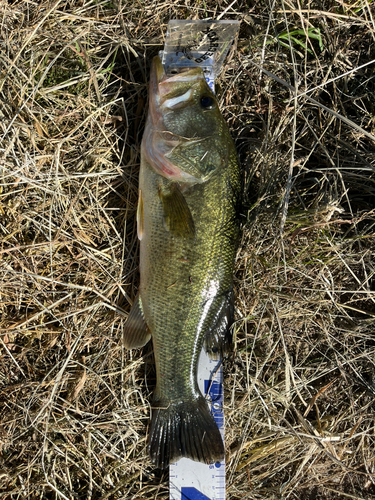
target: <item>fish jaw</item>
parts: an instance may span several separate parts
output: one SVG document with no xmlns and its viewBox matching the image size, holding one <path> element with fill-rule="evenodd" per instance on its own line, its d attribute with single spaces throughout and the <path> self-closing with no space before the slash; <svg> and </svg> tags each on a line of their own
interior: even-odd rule
<svg viewBox="0 0 375 500">
<path fill-rule="evenodd" d="M 149 89 L 149 111 L 141 148 L 142 156 L 158 174 L 172 181 L 193 184 L 203 182 L 201 179 L 179 168 L 169 157 L 175 148 L 192 139 L 175 134 L 167 129 L 164 119 L 166 115 L 191 104 L 195 89 L 205 80 L 202 70 L 198 68 L 189 69 L 169 77 L 165 73 L 160 59 L 157 55 L 153 60 L 152 64 Z"/>
<path fill-rule="evenodd" d="M 151 112 L 157 111 L 153 104 L 159 106 L 163 105 L 168 108 L 168 101 L 170 101 L 169 106 L 174 106 L 178 103 L 174 98 L 178 97 L 181 103 L 189 100 L 192 96 L 186 91 L 190 91 L 192 86 L 197 83 L 205 80 L 202 69 L 197 67 L 191 68 L 182 68 L 180 72 L 172 76 L 166 76 L 160 57 L 156 56 L 153 60 L 151 69 L 149 90 L 150 94 L 150 106 L 152 106 Z"/>
</svg>

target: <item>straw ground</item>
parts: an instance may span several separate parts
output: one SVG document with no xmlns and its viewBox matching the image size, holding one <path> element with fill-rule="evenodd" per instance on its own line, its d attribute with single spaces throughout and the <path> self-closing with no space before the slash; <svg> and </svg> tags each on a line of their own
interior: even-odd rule
<svg viewBox="0 0 375 500">
<path fill-rule="evenodd" d="M 140 144 L 147 111 L 147 81 L 151 57 L 162 47 L 169 18 L 239 19 L 241 23 L 240 35 L 219 77 L 217 89 L 221 107 L 237 144 L 243 175 L 242 235 L 235 268 L 236 306 L 234 354 L 225 361 L 225 401 L 228 499 L 375 499 L 375 340 L 374 335 L 375 139 L 374 76 L 375 42 L 374 8 L 371 0 L 306 2 L 276 0 L 272 2 L 233 1 L 139 2 L 1 0 L 0 5 L 0 127 L 0 239 L 0 497 L 6 499 L 168 499 L 168 476 L 152 468 L 147 455 L 147 434 L 153 376 L 152 350 L 125 352 L 121 345 L 122 330 L 138 286 L 138 247 L 135 224 Z"/>
</svg>

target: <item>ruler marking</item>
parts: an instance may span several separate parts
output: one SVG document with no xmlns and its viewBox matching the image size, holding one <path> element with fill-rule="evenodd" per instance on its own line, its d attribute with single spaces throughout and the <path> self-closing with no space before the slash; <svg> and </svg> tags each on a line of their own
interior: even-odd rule
<svg viewBox="0 0 375 500">
<path fill-rule="evenodd" d="M 208 23 L 200 21 L 185 21 L 171 20 L 168 25 L 166 43 L 161 56 L 167 72 L 169 67 L 201 65 L 208 85 L 215 94 L 214 79 L 239 28 L 239 21 L 213 21 Z M 182 458 L 177 462 L 170 464 L 170 500 L 225 500 L 225 458 L 220 462 L 205 464 Z M 203 349 L 198 364 L 198 383 L 200 391 L 205 395 L 211 410 L 212 414 L 224 442 L 223 372 L 221 361 L 212 360 Z M 196 59 L 192 62 L 192 57 L 181 56 L 180 37 L 184 37 L 182 47 L 189 47 L 191 41 L 201 40 L 203 45 L 205 38 L 197 38 L 197 34 L 201 34 L 215 27 L 215 36 L 219 36 L 221 54 L 218 60 L 215 51 L 209 55 L 207 51 L 210 47 L 202 47 L 198 44 L 197 50 L 205 52 L 196 54 L 201 60 Z"/>
<path fill-rule="evenodd" d="M 182 459 L 170 465 L 170 496 L 171 500 L 225 500 L 225 465 L 224 461 L 207 464 L 196 462 L 186 458 Z M 207 400 L 211 408 L 211 412 L 222 436 L 224 438 L 223 392 L 222 387 L 223 374 L 220 360 L 211 360 L 206 353 L 202 350 L 198 365 L 198 383 L 202 394 L 206 395 Z M 192 488 L 199 492 L 202 496 L 193 496 L 197 494 L 191 489 L 185 488 Z"/>
</svg>

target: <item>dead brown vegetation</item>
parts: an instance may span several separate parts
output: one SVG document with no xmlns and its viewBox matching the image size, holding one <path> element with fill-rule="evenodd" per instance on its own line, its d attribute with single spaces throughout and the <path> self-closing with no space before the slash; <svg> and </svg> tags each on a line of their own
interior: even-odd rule
<svg viewBox="0 0 375 500">
<path fill-rule="evenodd" d="M 236 264 L 236 345 L 225 365 L 227 480 L 227 499 L 375 499 L 375 335 L 375 263 L 374 259 L 375 229 L 375 36 L 374 9 L 371 0 L 349 3 L 330 0 L 319 2 L 150 2 L 1 0 L 0 5 L 0 175 L 0 498 L 168 499 L 167 475 L 150 467 L 146 446 L 150 390 L 146 374 L 153 371 L 150 350 L 125 352 L 121 345 L 121 332 L 138 285 L 135 215 L 140 144 L 146 115 L 147 83 L 150 59 L 162 48 L 168 19 L 214 17 L 241 20 L 240 36 L 217 81 L 221 105 L 238 147 L 244 178 L 243 231 Z"/>
</svg>

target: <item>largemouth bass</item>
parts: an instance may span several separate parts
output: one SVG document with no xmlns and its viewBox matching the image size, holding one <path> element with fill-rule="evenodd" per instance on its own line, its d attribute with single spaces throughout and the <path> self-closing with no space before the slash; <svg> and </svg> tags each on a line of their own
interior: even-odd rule
<svg viewBox="0 0 375 500">
<path fill-rule="evenodd" d="M 200 68 L 187 69 L 169 77 L 165 74 L 159 57 L 155 57 L 152 64 L 149 92 L 149 111 L 142 143 L 137 226 L 140 243 L 140 289 L 131 310 L 124 332 L 124 343 L 127 348 L 142 347 L 152 338 L 154 350 L 157 381 L 152 409 L 149 449 L 151 460 L 161 469 L 182 456 L 205 462 L 223 459 L 224 448 L 220 433 L 197 383 L 197 363 L 203 344 L 209 352 L 226 351 L 230 342 L 229 329 L 232 320 L 233 306 L 232 275 L 238 235 L 236 211 L 240 190 L 239 170 L 236 151 L 227 126 L 221 114 L 215 97 L 208 86 Z"/>
</svg>

